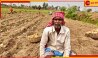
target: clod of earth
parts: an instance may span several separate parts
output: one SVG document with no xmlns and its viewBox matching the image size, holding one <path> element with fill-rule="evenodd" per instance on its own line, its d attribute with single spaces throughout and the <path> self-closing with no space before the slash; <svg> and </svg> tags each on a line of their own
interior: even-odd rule
<svg viewBox="0 0 98 58">
<path fill-rule="evenodd" d="M 32 42 L 33 43 L 39 42 L 40 41 L 40 37 L 42 36 L 40 36 L 36 33 L 27 37 L 28 41 Z"/>
<path fill-rule="evenodd" d="M 94 30 L 86 32 L 86 34 L 84 34 L 88 37 L 90 37 L 94 39 L 98 39 L 98 29 L 94 29 Z"/>
</svg>

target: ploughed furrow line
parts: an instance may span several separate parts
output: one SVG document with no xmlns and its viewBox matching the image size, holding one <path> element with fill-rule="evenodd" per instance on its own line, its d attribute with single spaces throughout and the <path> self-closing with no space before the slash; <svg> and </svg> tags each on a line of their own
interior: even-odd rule
<svg viewBox="0 0 98 58">
<path fill-rule="evenodd" d="M 33 16 L 28 18 L 28 17 L 20 19 L 18 19 L 18 20 L 11 23 L 5 26 L 0 26 L 0 33 L 5 32 L 16 27 L 18 27 L 18 26 L 30 21 L 37 17 L 37 15 L 35 15 Z"/>
<path fill-rule="evenodd" d="M 28 28 L 26 32 L 20 35 L 21 36 L 25 37 L 29 35 L 31 35 L 35 33 L 37 32 L 35 31 L 39 31 L 42 30 L 38 28 L 43 28 L 43 26 L 41 26 L 42 21 L 45 21 L 47 17 L 45 16 L 41 18 L 39 19 L 41 20 L 36 21 L 34 25 L 33 25 L 29 28 Z"/>
<path fill-rule="evenodd" d="M 27 32 L 24 33 L 19 36 L 20 40 L 21 39 L 23 38 L 24 40 L 27 36 L 32 35 L 36 33 L 39 34 L 40 37 L 42 34 L 43 29 L 45 28 L 47 24 L 50 20 L 49 16 L 48 15 L 46 16 L 47 15 L 43 16 L 36 24 L 33 25 L 35 26 L 30 26 L 32 27 L 28 29 Z"/>
<path fill-rule="evenodd" d="M 10 22 L 14 20 L 18 20 L 20 18 L 24 18 L 26 16 L 33 15 L 30 13 L 31 14 L 27 13 L 29 14 L 25 13 L 18 13 L 14 14 L 5 14 L 5 17 L 4 15 L 2 19 L 1 17 L 0 23 L 3 22 Z"/>
<path fill-rule="evenodd" d="M 30 49 L 31 50 L 33 51 L 26 54 L 27 55 L 34 56 L 38 56 L 39 55 L 39 42 L 35 43 L 28 41 L 28 39 L 29 41 L 28 36 L 33 35 L 36 33 L 38 34 L 39 39 L 41 39 L 42 32 L 44 28 L 45 28 L 47 24 L 50 20 L 49 16 L 48 15 L 44 17 L 40 20 L 33 26 L 27 30 L 28 31 L 24 33 L 17 37 L 19 39 L 21 39 L 21 41 L 20 41 L 23 45 L 27 47 L 26 50 L 27 48 L 27 53 Z M 19 55 L 19 51 L 18 50 L 16 55 Z M 32 39 L 34 39 L 33 37 Z M 36 43 L 36 47 L 35 45 Z M 38 49 L 36 49 L 37 47 Z M 23 48 L 22 50 L 24 50 Z M 24 41 L 24 39 L 25 39 L 25 40 Z"/>
<path fill-rule="evenodd" d="M 35 46 L 35 44 L 32 44 L 26 39 L 26 36 L 29 33 L 29 31 L 31 32 L 31 29 L 33 32 L 32 33 L 36 30 L 37 30 L 38 27 L 41 27 L 37 25 L 40 25 L 45 18 L 47 17 L 42 17 L 32 25 L 32 26 L 28 28 L 27 31 L 22 34 L 18 36 L 17 36 L 17 40 L 20 40 L 20 41 L 17 41 L 18 43 L 21 43 L 23 46 L 22 46 L 23 48 L 20 48 L 19 45 L 15 44 L 15 46 L 12 46 L 14 49 L 10 49 L 8 51 L 10 51 L 10 53 L 12 53 L 15 54 L 17 56 L 17 54 L 21 53 L 20 51 L 24 51 L 24 50 L 28 52 L 29 51 L 29 53 L 26 54 L 26 55 L 31 55 L 32 54 L 32 52 L 34 52 L 35 53 L 35 51 L 32 51 L 32 52 L 28 50 L 32 50 L 32 49 L 35 49 L 38 48 L 39 46 Z M 13 53 L 13 51 L 16 51 L 15 53 Z M 17 49 L 17 47 L 20 49 Z M 38 53 L 36 53 L 36 56 Z M 36 45 L 38 45 L 37 43 Z M 16 47 L 17 46 L 17 47 Z M 35 46 L 35 47 L 34 46 Z M 26 48 L 25 48 L 26 47 Z"/>
<path fill-rule="evenodd" d="M 27 31 L 27 29 L 34 25 L 40 18 L 40 16 L 31 21 L 26 23 L 25 24 L 21 26 L 16 28 L 16 29 L 9 30 L 9 32 L 5 34 L 2 34 L 1 39 L 1 40 L 4 39 L 2 40 L 9 38 L 7 39 L 12 38 L 13 38 L 18 36 L 22 34 Z M 5 35 L 7 36 L 4 36 Z"/>
<path fill-rule="evenodd" d="M 6 50 L 7 51 L 10 50 L 13 47 L 13 45 L 15 45 L 16 44 L 16 41 L 13 40 L 17 40 L 17 36 L 21 35 L 22 34 L 27 31 L 28 28 L 29 28 L 35 24 L 42 18 L 39 16 L 39 17 L 35 18 L 35 20 L 32 20 L 32 21 L 25 24 L 24 26 L 22 26 L 21 28 L 17 28 L 15 31 L 12 31 L 6 36 L 0 39 L 0 43 L 2 43 L 4 45 L 4 47 L 1 53 L 3 53 Z M 14 44 L 12 45 L 12 44 Z M 9 47 L 11 47 L 9 48 Z M 6 48 L 8 48 L 6 49 Z M 12 46 L 11 46 L 12 45 Z"/>
<path fill-rule="evenodd" d="M 18 14 L 20 13 L 16 14 L 5 14 L 5 15 L 2 19 L 1 17 L 0 23 L 3 22 L 1 23 L 10 22 L 16 19 L 21 18 L 23 18 L 22 14 L 23 15 L 22 13 Z M 4 25 L 4 24 L 3 23 L 3 25 Z M 18 17 L 18 18 L 17 18 L 17 17 Z"/>
<path fill-rule="evenodd" d="M 1 44 L 5 47 L 0 48 L 0 52 L 1 50 L 0 55 L 4 56 L 2 55 L 6 56 L 4 55 L 9 56 L 23 56 L 21 55 L 30 56 L 38 56 L 39 52 L 38 50 L 40 50 L 35 48 L 39 48 L 39 43 L 34 44 L 33 42 L 33 44 L 28 41 L 26 37 L 28 35 L 29 36 L 31 32 L 31 35 L 35 33 L 35 32 L 40 33 L 41 33 L 41 32 L 46 25 L 48 21 L 49 23 L 48 16 L 44 16 L 40 15 L 38 17 L 34 19 L 30 22 L 28 22 L 19 28 L 18 28 L 13 31 L 12 29 L 11 32 L 6 36 L 2 36 L 2 38 L 0 40 L 0 44 Z M 22 53 L 22 51 L 26 52 L 26 54 L 24 53 Z"/>
<path fill-rule="evenodd" d="M 5 21 L 0 22 L 2 26 L 11 25 L 9 24 L 15 23 L 22 20 L 24 18 L 28 17 L 30 15 L 22 15 L 25 17 L 18 16 L 14 16 L 10 18 L 11 17 L 6 18 L 9 20 L 7 20 L 2 19 Z M 13 19 L 13 17 L 14 17 L 14 18 Z"/>
</svg>

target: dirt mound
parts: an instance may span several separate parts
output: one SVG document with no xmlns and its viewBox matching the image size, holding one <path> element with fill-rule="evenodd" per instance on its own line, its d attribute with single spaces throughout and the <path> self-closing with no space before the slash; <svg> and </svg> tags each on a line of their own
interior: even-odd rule
<svg viewBox="0 0 98 58">
<path fill-rule="evenodd" d="M 90 37 L 94 39 L 98 40 L 98 29 L 96 29 L 86 32 L 85 36 L 86 35 L 88 37 Z"/>
<path fill-rule="evenodd" d="M 98 46 L 98 40 L 95 40 L 89 37 L 86 37 L 85 34 L 86 32 L 97 28 L 97 26 L 87 23 L 81 22 L 76 20 L 72 20 L 66 19 L 67 23 L 65 24 L 70 28 L 71 32 L 71 40 L 72 50 L 73 50 L 79 55 L 86 55 L 95 54 L 93 55 L 98 54 L 98 48 L 97 50 Z"/>
<path fill-rule="evenodd" d="M 28 41 L 35 43 L 40 41 L 41 36 L 40 36 L 36 33 L 27 37 Z"/>
<path fill-rule="evenodd" d="M 1 21 L 0 19 L 0 55 L 3 56 L 38 56 L 39 52 L 39 51 L 40 50 L 35 48 L 39 48 L 39 43 L 33 43 L 29 41 L 28 40 L 28 36 L 34 35 L 36 33 L 41 35 L 39 35 L 39 39 L 40 39 L 43 29 L 45 26 L 45 25 L 49 20 L 48 15 L 35 13 L 27 13 L 29 14 L 25 13 L 18 13 L 14 14 L 5 14 L 5 17 L 4 15 Z"/>
<path fill-rule="evenodd" d="M 97 19 L 98 21 L 98 13 L 92 13 L 91 18 L 90 16 L 91 19 L 96 21 Z"/>
</svg>

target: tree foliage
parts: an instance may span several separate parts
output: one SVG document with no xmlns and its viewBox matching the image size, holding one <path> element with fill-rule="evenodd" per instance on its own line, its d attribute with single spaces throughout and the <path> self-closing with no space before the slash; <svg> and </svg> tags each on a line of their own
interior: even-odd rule
<svg viewBox="0 0 98 58">
<path fill-rule="evenodd" d="M 66 6 L 65 8 L 64 6 L 59 9 L 62 11 L 66 11 Z"/>
<path fill-rule="evenodd" d="M 43 5 L 43 9 L 47 9 L 48 7 L 48 3 L 45 3 L 44 1 Z"/>
<path fill-rule="evenodd" d="M 77 6 L 73 6 L 67 9 L 67 13 L 66 17 L 73 19 L 77 19 L 74 17 L 78 14 L 76 14 L 77 8 Z"/>
<path fill-rule="evenodd" d="M 91 12 L 93 10 L 91 9 L 87 9 L 87 12 Z"/>
</svg>

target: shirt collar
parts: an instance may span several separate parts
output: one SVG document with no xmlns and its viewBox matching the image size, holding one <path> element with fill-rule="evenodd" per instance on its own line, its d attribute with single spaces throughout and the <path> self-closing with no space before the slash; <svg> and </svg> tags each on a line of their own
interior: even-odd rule
<svg viewBox="0 0 98 58">
<path fill-rule="evenodd" d="M 62 25 L 61 28 L 60 33 L 64 33 L 64 29 Z M 52 32 L 55 32 L 55 29 L 53 25 L 52 28 Z"/>
</svg>

